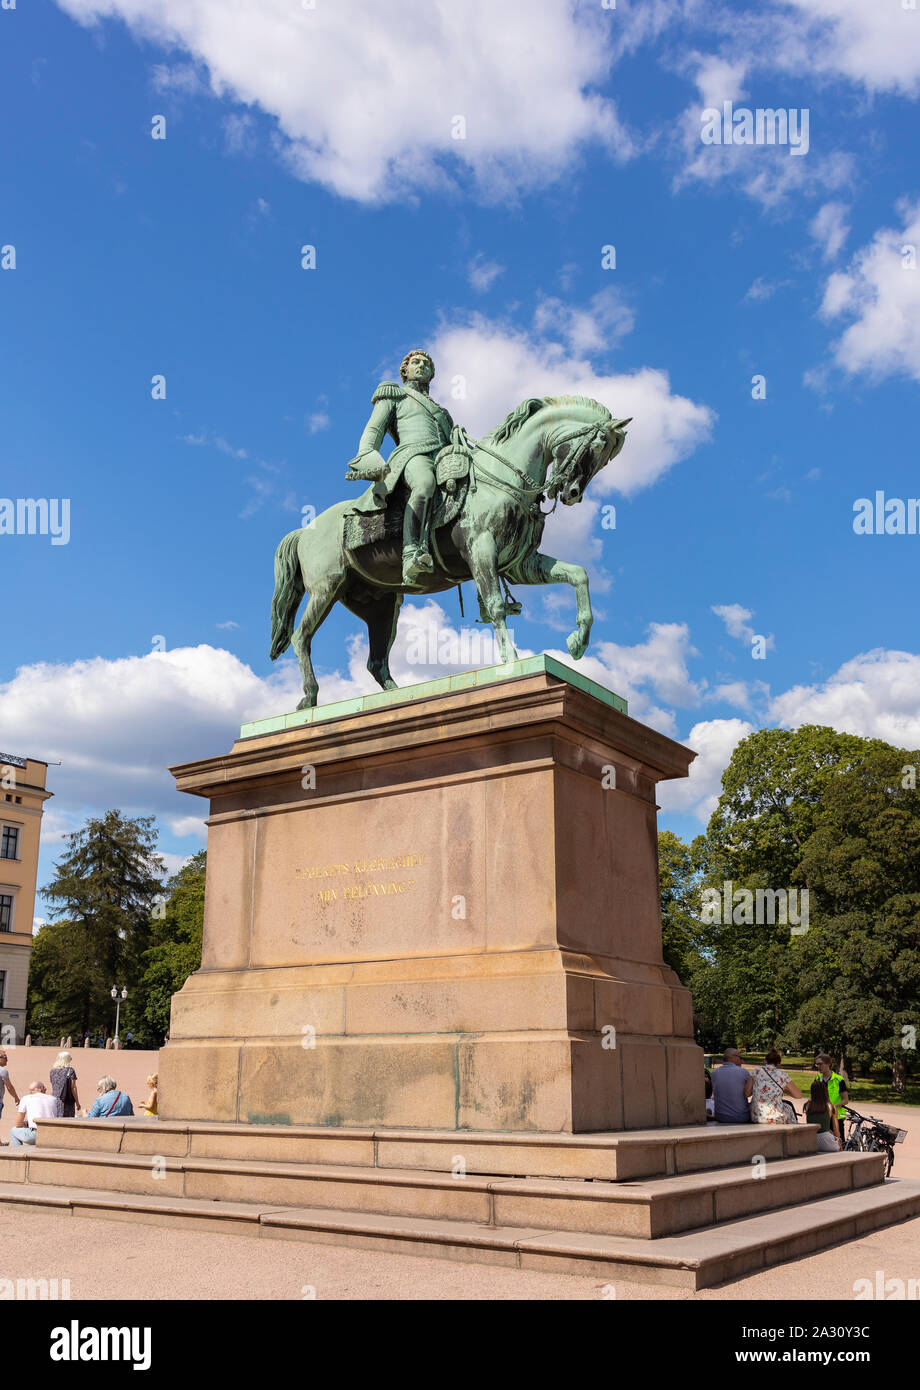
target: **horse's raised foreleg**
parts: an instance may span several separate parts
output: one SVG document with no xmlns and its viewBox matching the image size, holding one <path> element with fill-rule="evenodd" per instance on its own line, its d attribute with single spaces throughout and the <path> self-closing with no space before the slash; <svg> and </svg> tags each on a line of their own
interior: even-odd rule
<svg viewBox="0 0 920 1390">
<path fill-rule="evenodd" d="M 481 614 L 492 623 L 499 649 L 502 663 L 512 662 L 518 656 L 505 623 L 506 606 L 500 582 L 495 539 L 489 532 L 481 532 L 467 540 L 466 551 L 467 562 L 478 591 Z"/>
<path fill-rule="evenodd" d="M 311 655 L 312 638 L 327 616 L 340 593 L 345 579 L 344 572 L 325 577 L 311 593 L 299 627 L 293 637 L 292 642 L 299 663 L 303 681 L 304 698 L 298 704 L 297 709 L 313 708 L 317 703 L 318 685 L 312 664 Z"/>
<path fill-rule="evenodd" d="M 574 660 L 581 659 L 588 647 L 593 620 L 587 571 L 581 566 L 561 561 L 550 556 L 536 552 L 514 568 L 508 577 L 514 582 L 528 584 L 544 584 L 567 583 L 575 588 L 577 606 L 576 627 L 566 640 L 567 649 Z"/>
</svg>

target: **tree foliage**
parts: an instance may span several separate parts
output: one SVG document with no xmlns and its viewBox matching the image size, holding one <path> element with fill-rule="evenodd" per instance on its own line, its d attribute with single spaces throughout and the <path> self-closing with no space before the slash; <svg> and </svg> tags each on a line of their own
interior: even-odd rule
<svg viewBox="0 0 920 1390">
<path fill-rule="evenodd" d="M 42 894 L 49 901 L 51 921 L 42 927 L 34 940 L 29 981 L 28 1006 L 30 1031 L 44 1035 L 108 1032 L 114 1020 L 110 988 L 135 987 L 149 939 L 151 909 L 161 889 L 163 863 L 156 851 L 156 835 L 151 817 L 129 818 L 114 809 L 97 818 L 90 818 L 82 828 L 67 837 L 67 851 L 55 867 L 55 877 Z"/>
<path fill-rule="evenodd" d="M 920 789 L 906 771 L 920 763 L 920 754 L 817 726 L 804 726 L 797 730 L 762 729 L 740 742 L 723 776 L 721 796 L 703 838 L 690 848 L 665 831 L 661 859 L 663 918 L 672 937 L 678 920 L 681 941 L 693 943 L 676 970 L 693 991 L 702 1042 L 716 1049 L 731 1041 L 750 1048 L 780 1043 L 864 1061 L 887 1058 L 897 1088 L 915 1063 L 917 1049 L 901 1045 L 920 1023 Z M 703 919 L 701 889 L 727 886 L 729 896 L 738 890 L 808 890 L 808 930 L 793 936 L 788 925 Z M 695 878 L 675 871 L 692 857 L 699 870 Z M 675 880 L 687 887 L 675 908 Z"/>
<path fill-rule="evenodd" d="M 171 998 L 201 964 L 206 864 L 206 851 L 202 850 L 193 856 L 169 882 L 163 912 L 154 920 L 151 944 L 146 954 L 140 989 L 143 1005 L 143 1015 L 137 1026 L 142 1045 L 157 1049 L 169 1032 Z"/>
<path fill-rule="evenodd" d="M 107 1035 L 113 1030 L 115 1009 L 110 993 L 112 986 L 128 988 L 128 998 L 121 1008 L 120 1035 L 132 1034 L 136 1045 L 158 1048 L 169 1030 L 170 998 L 200 964 L 206 859 L 204 850 L 193 856 L 163 889 L 164 864 L 157 852 L 153 818 L 127 818 L 116 810 L 91 819 L 68 839 L 67 848 L 44 895 L 52 905 L 50 920 L 34 938 L 29 981 L 29 1029 L 45 1038 Z"/>
</svg>

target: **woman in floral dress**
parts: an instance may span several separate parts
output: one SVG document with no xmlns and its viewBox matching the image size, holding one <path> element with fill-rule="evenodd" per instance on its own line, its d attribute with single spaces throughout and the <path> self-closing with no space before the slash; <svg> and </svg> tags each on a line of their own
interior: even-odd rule
<svg viewBox="0 0 920 1390">
<path fill-rule="evenodd" d="M 752 1071 L 753 1089 L 750 1109 L 752 1123 L 784 1124 L 790 1121 L 782 1103 L 784 1096 L 802 1099 L 802 1092 L 780 1068 L 782 1056 L 775 1048 L 766 1053 L 765 1064 Z"/>
</svg>

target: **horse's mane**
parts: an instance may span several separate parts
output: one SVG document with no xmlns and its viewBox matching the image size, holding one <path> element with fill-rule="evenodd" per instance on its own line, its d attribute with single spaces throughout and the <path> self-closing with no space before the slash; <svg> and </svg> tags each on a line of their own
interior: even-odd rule
<svg viewBox="0 0 920 1390">
<path fill-rule="evenodd" d="M 610 411 L 594 399 L 580 395 L 564 395 L 539 398 L 528 398 L 506 416 L 502 422 L 485 436 L 495 443 L 505 442 L 518 431 L 527 420 L 538 410 L 550 405 L 571 405 L 596 409 L 601 419 L 612 419 Z"/>
</svg>

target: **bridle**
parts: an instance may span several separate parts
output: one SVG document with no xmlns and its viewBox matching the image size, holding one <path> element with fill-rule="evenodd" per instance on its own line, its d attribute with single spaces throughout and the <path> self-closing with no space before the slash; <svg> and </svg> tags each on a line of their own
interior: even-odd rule
<svg viewBox="0 0 920 1390">
<path fill-rule="evenodd" d="M 504 490 L 521 502 L 530 500 L 531 506 L 536 499 L 546 496 L 553 499 L 553 506 L 546 512 L 540 509 L 542 515 L 551 515 L 558 503 L 558 496 L 563 484 L 562 467 L 557 478 L 557 451 L 565 444 L 574 439 L 583 438 L 583 442 L 564 466 L 565 475 L 572 474 L 597 437 L 606 433 L 608 422 L 583 424 L 564 435 L 554 443 L 551 450 L 553 458 L 552 472 L 542 486 L 533 487 L 532 479 L 497 450 L 479 440 L 472 448 L 488 453 L 513 472 L 522 482 L 518 485 L 497 477 L 480 464 L 476 465 L 475 474 L 471 463 L 471 490 L 475 490 L 475 476 L 482 477 L 491 484 Z"/>
</svg>

